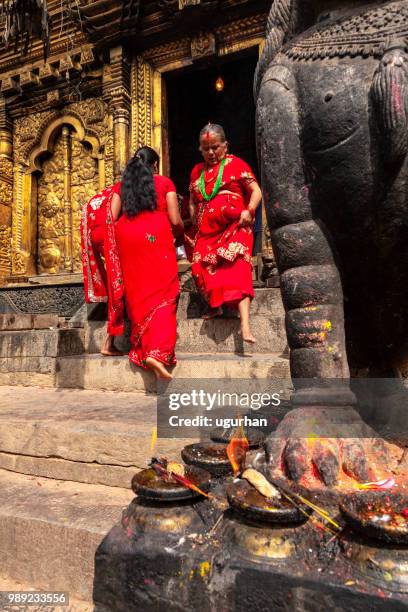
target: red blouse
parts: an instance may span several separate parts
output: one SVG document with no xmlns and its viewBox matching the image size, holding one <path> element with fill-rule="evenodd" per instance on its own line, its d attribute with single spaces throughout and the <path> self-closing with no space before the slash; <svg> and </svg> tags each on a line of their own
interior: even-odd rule
<svg viewBox="0 0 408 612">
<path fill-rule="evenodd" d="M 246 207 L 248 205 L 251 195 L 251 191 L 248 187 L 250 183 L 256 181 L 255 176 L 248 164 L 240 158 L 229 154 L 226 158 L 222 179 L 219 191 L 229 191 L 242 197 Z M 205 164 L 201 162 L 194 167 L 191 174 L 190 190 L 197 204 L 202 204 L 206 203 L 200 191 L 200 179 Z M 216 182 L 219 170 L 219 164 L 211 168 L 206 171 L 204 176 L 205 188 L 207 195 L 211 194 Z"/>
</svg>

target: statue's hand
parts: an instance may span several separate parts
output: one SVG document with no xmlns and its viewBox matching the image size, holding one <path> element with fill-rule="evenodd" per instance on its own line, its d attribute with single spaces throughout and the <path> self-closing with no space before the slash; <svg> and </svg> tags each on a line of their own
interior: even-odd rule
<svg viewBox="0 0 408 612">
<path fill-rule="evenodd" d="M 272 478 L 286 477 L 309 488 L 336 487 L 343 491 L 356 489 L 356 483 L 381 480 L 391 476 L 403 451 L 378 437 L 376 433 L 363 422 L 357 412 L 352 407 L 302 407 L 291 411 L 284 417 L 277 429 L 265 442 L 265 457 L 257 456 L 256 467 Z"/>
</svg>

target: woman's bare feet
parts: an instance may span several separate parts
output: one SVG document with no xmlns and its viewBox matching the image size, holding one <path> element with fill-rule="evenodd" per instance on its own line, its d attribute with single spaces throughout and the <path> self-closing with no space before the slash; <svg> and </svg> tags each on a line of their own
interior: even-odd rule
<svg viewBox="0 0 408 612">
<path fill-rule="evenodd" d="M 251 332 L 249 328 L 247 329 L 241 329 L 241 333 L 243 341 L 248 343 L 250 344 L 254 344 L 256 343 L 256 339 Z"/>
<path fill-rule="evenodd" d="M 101 350 L 101 354 L 107 357 L 122 356 L 125 354 L 124 353 L 116 348 L 114 344 L 114 336 L 110 336 L 108 335 L 103 346 Z"/>
<path fill-rule="evenodd" d="M 249 322 L 250 318 L 250 297 L 246 297 L 240 302 L 238 306 L 241 322 L 241 334 L 244 342 L 251 344 L 255 344 L 256 340 L 251 331 Z"/>
<path fill-rule="evenodd" d="M 221 307 L 217 307 L 219 308 L 212 308 L 206 313 L 202 316 L 202 319 L 206 320 L 210 320 L 222 315 L 223 312 Z"/>
<path fill-rule="evenodd" d="M 166 369 L 163 363 L 160 362 L 152 357 L 146 357 L 146 364 L 149 368 L 153 370 L 155 374 L 158 379 L 165 379 L 169 380 L 173 378 L 173 377 Z"/>
</svg>

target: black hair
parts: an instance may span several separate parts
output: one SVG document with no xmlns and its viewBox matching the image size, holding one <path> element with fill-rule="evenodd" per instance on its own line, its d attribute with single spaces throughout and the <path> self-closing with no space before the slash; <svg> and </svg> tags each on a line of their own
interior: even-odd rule
<svg viewBox="0 0 408 612">
<path fill-rule="evenodd" d="M 121 183 L 121 200 L 123 212 L 127 218 L 132 218 L 144 211 L 154 211 L 157 207 L 157 197 L 153 177 L 153 166 L 160 161 L 158 154 L 151 147 L 145 146 L 136 151 L 135 155 L 128 163 L 123 173 Z"/>
<path fill-rule="evenodd" d="M 205 135 L 208 133 L 213 133 L 219 136 L 221 142 L 225 142 L 226 141 L 226 137 L 224 129 L 221 125 L 215 124 L 213 124 L 209 122 L 200 132 L 200 139 Z"/>
</svg>

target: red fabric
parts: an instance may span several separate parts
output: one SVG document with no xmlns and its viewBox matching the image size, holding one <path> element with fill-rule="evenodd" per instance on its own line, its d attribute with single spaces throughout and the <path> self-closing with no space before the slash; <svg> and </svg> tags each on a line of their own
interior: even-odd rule
<svg viewBox="0 0 408 612">
<path fill-rule="evenodd" d="M 174 352 L 176 340 L 176 314 L 177 300 L 180 290 L 177 264 L 171 229 L 167 214 L 160 211 L 141 213 L 132 219 L 122 216 L 116 224 L 116 241 L 122 266 L 126 309 L 132 325 L 130 360 L 139 366 L 146 367 L 145 360 L 150 356 L 167 365 L 176 363 Z"/>
<path fill-rule="evenodd" d="M 118 192 L 118 183 L 97 194 L 83 206 L 81 224 L 82 257 L 85 297 L 87 303 L 108 302 L 108 321 L 107 330 L 110 335 L 120 335 L 124 333 L 123 286 L 121 269 L 116 247 L 113 223 L 111 216 L 111 202 L 113 194 Z"/>
<path fill-rule="evenodd" d="M 254 298 L 252 283 L 252 267 L 253 233 L 251 227 L 239 227 L 240 214 L 248 206 L 251 192 L 247 186 L 256 180 L 251 168 L 242 160 L 232 155 L 227 155 L 220 190 L 232 192 L 231 194 L 219 194 L 207 203 L 200 192 L 200 178 L 204 167 L 203 163 L 196 165 L 191 174 L 190 190 L 197 208 L 197 224 L 192 261 L 192 273 L 198 288 L 213 309 L 225 304 L 236 307 L 241 300 L 246 297 Z M 216 182 L 220 166 L 218 165 L 206 171 L 204 176 L 206 193 L 211 194 Z"/>
<path fill-rule="evenodd" d="M 159 175 L 154 175 L 154 183 L 157 196 L 157 210 L 167 213 L 167 202 L 166 198 L 167 194 L 172 192 L 176 193 L 176 189 L 174 184 L 171 179 L 167 177 Z"/>
</svg>

